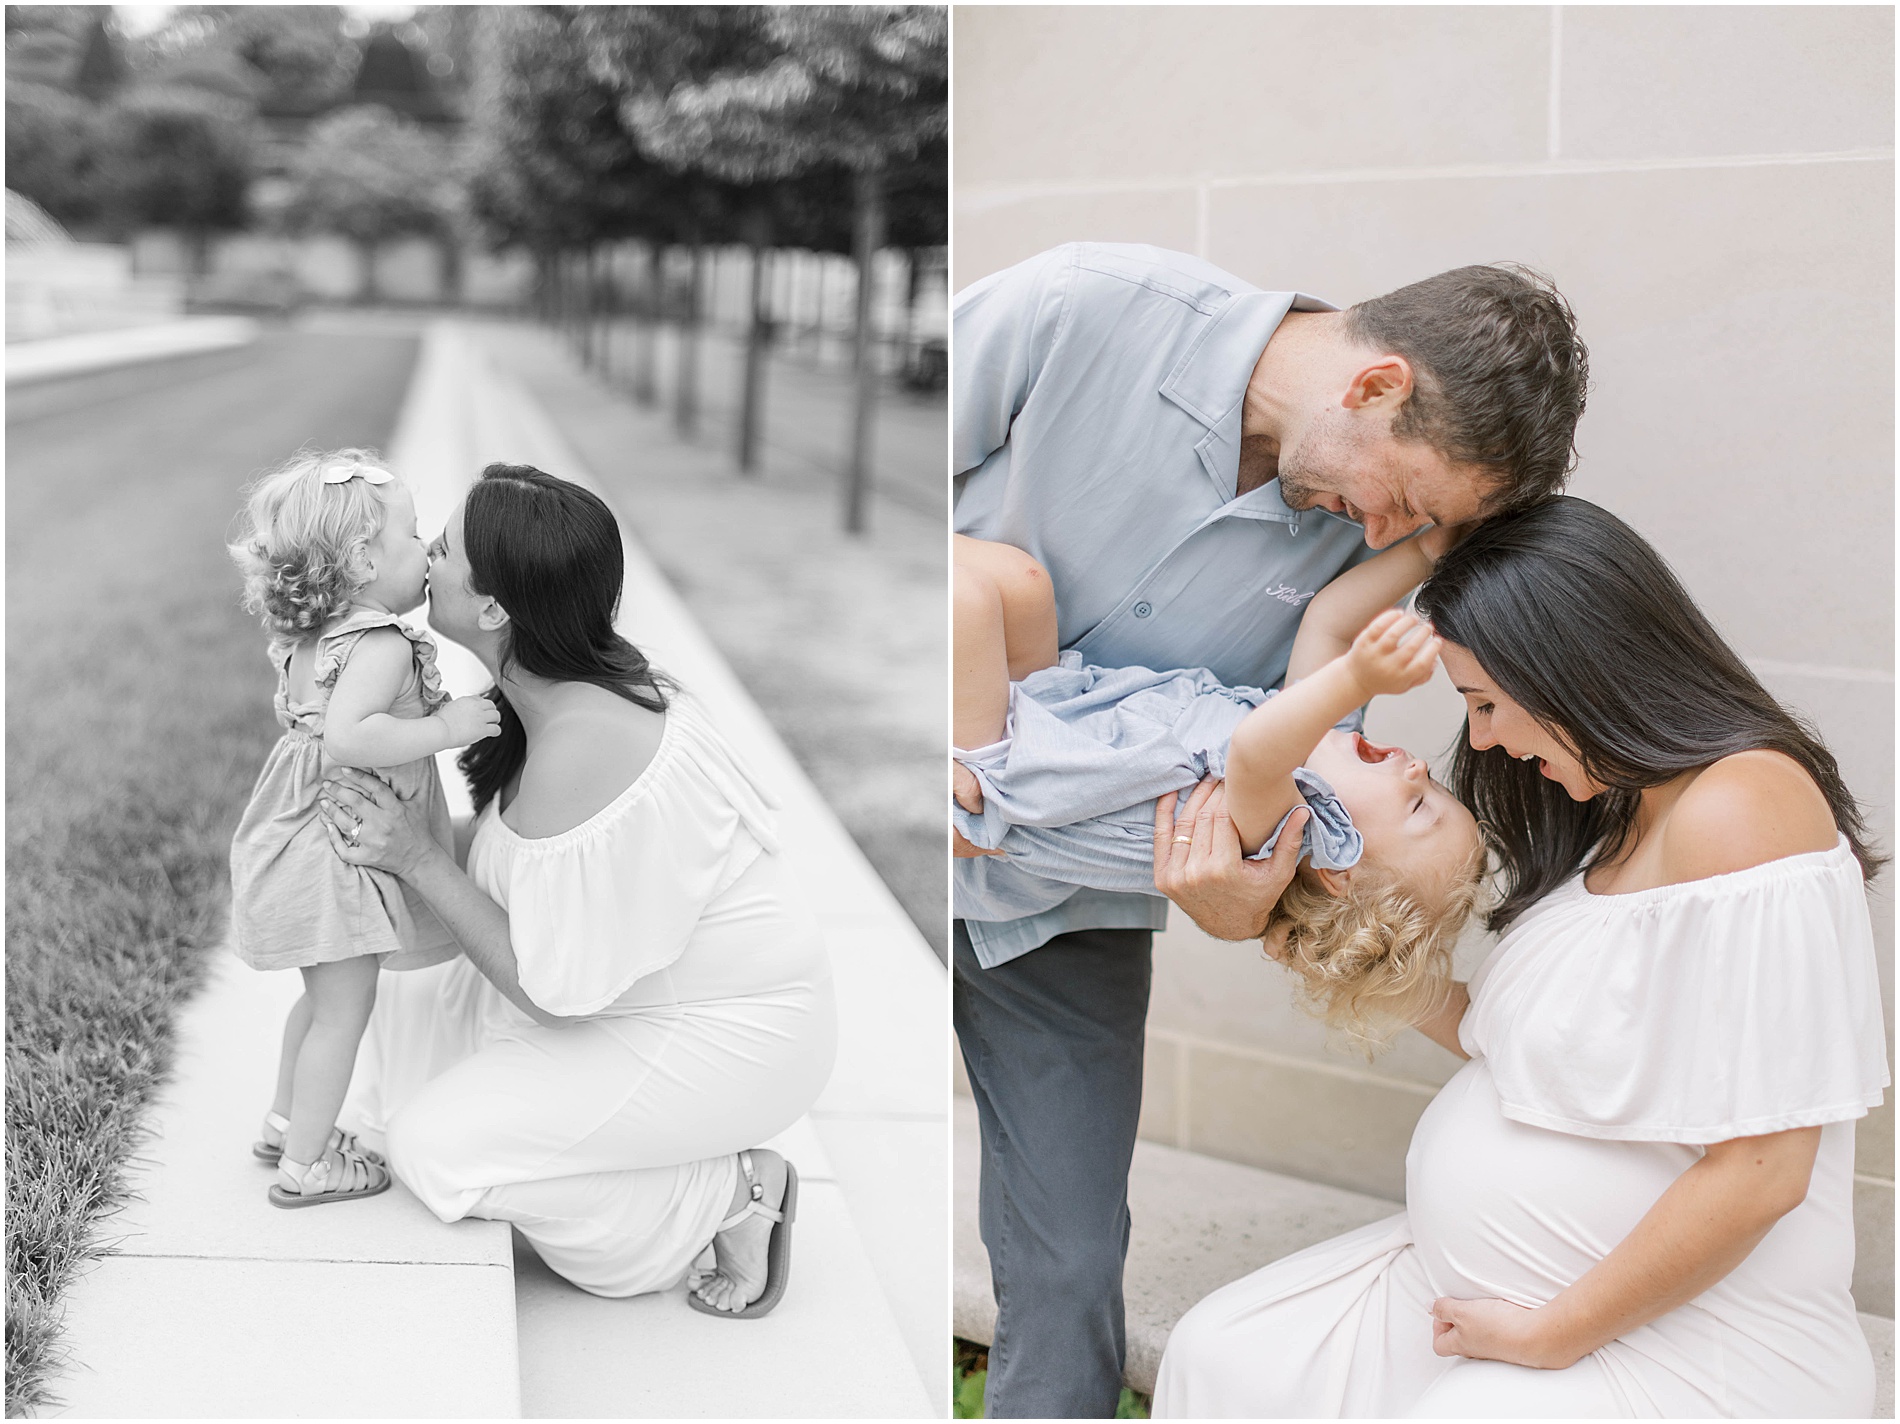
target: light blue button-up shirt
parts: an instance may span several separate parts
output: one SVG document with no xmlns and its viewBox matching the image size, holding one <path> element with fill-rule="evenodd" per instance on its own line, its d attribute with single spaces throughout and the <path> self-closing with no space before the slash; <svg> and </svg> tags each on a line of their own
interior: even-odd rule
<svg viewBox="0 0 1900 1424">
<path fill-rule="evenodd" d="M 1262 291 L 1192 256 L 1146 246 L 1072 243 L 981 280 L 957 295 L 954 308 L 954 466 L 959 484 L 953 523 L 959 532 L 1024 548 L 1049 570 L 1056 598 L 1059 646 L 1103 667 L 1208 668 L 1227 685 L 1280 686 L 1302 610 L 1318 588 L 1371 554 L 1358 523 L 1319 510 L 1293 511 L 1273 481 L 1236 498 L 1243 399 L 1254 366 L 1286 312 L 1337 309 L 1305 294 Z M 980 963 L 993 968 L 1069 931 L 1097 928 L 1165 928 L 1168 902 L 1160 897 L 1083 889 L 1052 910 L 1010 922 L 964 922 Z"/>
</svg>

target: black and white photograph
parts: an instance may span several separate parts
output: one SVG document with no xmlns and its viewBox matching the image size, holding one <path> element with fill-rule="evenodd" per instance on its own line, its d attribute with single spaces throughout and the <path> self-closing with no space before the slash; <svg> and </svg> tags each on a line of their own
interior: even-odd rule
<svg viewBox="0 0 1900 1424">
<path fill-rule="evenodd" d="M 950 1412 L 947 789 L 948 11 L 937 6 L 12 6 L 7 8 L 7 1414 L 16 1417 L 944 1417 Z"/>
</svg>

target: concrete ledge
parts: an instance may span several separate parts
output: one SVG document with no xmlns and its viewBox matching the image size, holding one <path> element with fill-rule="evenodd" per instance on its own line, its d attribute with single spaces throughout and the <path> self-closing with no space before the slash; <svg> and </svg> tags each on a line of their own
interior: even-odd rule
<svg viewBox="0 0 1900 1424">
<path fill-rule="evenodd" d="M 1397 1203 L 1141 1141 L 1136 1146 L 1130 1180 L 1132 1231 L 1125 1281 L 1128 1358 L 1125 1381 L 1140 1392 L 1151 1393 L 1161 1354 L 1173 1325 L 1191 1305 L 1218 1287 L 1272 1261 L 1395 1212 Z M 956 1098 L 955 1335 L 987 1345 L 992 1339 L 996 1316 L 986 1253 L 979 1237 L 977 1202 L 980 1148 L 975 1103 L 960 1095 Z M 1877 1378 L 1875 1418 L 1894 1416 L 1893 1320 L 1864 1314 L 1860 1318 L 1875 1355 Z"/>
<path fill-rule="evenodd" d="M 273 1208 L 265 1196 L 273 1174 L 249 1152 L 268 1100 L 284 1015 L 301 990 L 296 973 L 257 973 L 218 948 L 206 988 L 180 1013 L 175 1071 L 148 1119 L 150 1143 L 130 1173 L 135 1200 L 99 1228 L 117 1250 L 77 1280 L 67 1298 L 66 1368 L 52 1384 L 66 1417 L 513 1417 L 520 1411 L 513 1278 L 507 1227 L 497 1222 L 440 1223 L 398 1183 L 376 1199 L 297 1212 Z"/>
<path fill-rule="evenodd" d="M 10 344 L 6 347 L 6 386 L 21 384 L 131 364 L 246 345 L 257 338 L 260 328 L 254 319 L 239 317 L 201 317 L 105 331 L 88 332 Z"/>
</svg>

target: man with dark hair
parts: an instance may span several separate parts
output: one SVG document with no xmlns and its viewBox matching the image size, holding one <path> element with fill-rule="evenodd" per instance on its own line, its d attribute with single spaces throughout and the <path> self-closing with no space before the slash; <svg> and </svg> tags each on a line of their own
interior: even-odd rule
<svg viewBox="0 0 1900 1424">
<path fill-rule="evenodd" d="M 1279 686 L 1304 603 L 1337 574 L 1428 524 L 1462 524 L 1545 498 L 1564 484 L 1587 385 L 1587 355 L 1567 304 L 1548 280 L 1520 268 L 1476 265 L 1441 274 L 1343 312 L 1305 294 L 1264 292 L 1191 256 L 1146 247 L 1079 244 L 1056 249 L 971 285 L 955 299 L 953 366 L 955 529 L 1025 549 L 1051 573 L 1061 647 L 1102 666 L 1207 667 L 1229 685 Z M 991 1416 L 1112 1416 L 1126 1354 L 1120 1281 L 1129 1225 L 1125 1189 L 1138 1118 L 1153 931 L 1166 926 L 1166 899 L 1081 890 L 1054 910 L 1013 922 L 956 921 L 955 1028 L 977 1103 L 983 1143 L 981 1217 L 999 1311 L 986 1392 Z M 1229 824 L 1216 818 L 1187 835 L 1157 830 L 1156 886 L 1216 938 L 1257 938 L 1298 862 L 1297 834 L 1270 861 L 1245 861 Z"/>
</svg>

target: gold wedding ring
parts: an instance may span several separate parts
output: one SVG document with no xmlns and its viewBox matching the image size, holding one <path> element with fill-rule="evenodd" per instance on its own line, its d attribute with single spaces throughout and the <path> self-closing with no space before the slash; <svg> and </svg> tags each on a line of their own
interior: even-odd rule
<svg viewBox="0 0 1900 1424">
<path fill-rule="evenodd" d="M 1191 844 L 1193 839 L 1189 836 L 1175 836 L 1173 842 L 1175 844 Z"/>
</svg>

